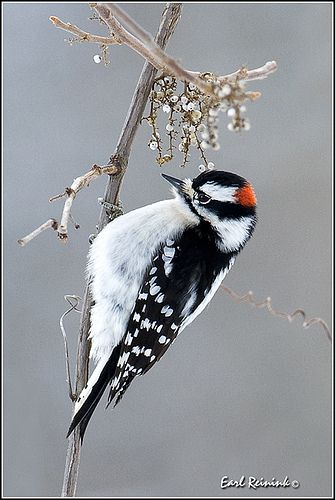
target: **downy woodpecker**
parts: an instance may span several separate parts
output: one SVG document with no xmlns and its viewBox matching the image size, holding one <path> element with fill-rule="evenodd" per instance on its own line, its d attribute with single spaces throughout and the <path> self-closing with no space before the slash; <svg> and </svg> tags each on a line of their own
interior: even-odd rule
<svg viewBox="0 0 335 500">
<path fill-rule="evenodd" d="M 74 414 L 67 436 L 79 425 L 81 440 L 94 410 L 106 388 L 110 384 L 108 403 L 118 403 L 134 378 L 145 373 L 162 357 L 181 331 L 199 315 L 210 301 L 233 264 L 237 255 L 252 235 L 256 222 L 256 198 L 251 184 L 237 174 L 208 169 L 193 180 L 187 179 L 181 180 L 162 174 L 173 187 L 174 198 L 149 205 L 130 212 L 109 223 L 98 235 L 91 246 L 88 263 L 88 277 L 94 303 L 91 312 L 91 356 L 97 365 L 76 402 Z"/>
</svg>

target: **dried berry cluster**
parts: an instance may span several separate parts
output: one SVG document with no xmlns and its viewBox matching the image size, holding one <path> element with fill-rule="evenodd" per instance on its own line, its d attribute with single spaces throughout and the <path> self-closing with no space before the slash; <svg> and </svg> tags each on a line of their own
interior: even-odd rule
<svg viewBox="0 0 335 500">
<path fill-rule="evenodd" d="M 244 102 L 251 97 L 244 90 L 244 85 L 238 75 L 232 80 L 220 80 L 211 73 L 202 73 L 201 78 L 211 85 L 214 92 L 209 97 L 191 83 L 178 84 L 177 80 L 173 77 L 168 75 L 159 77 L 155 80 L 149 97 L 150 105 L 149 115 L 143 118 L 151 127 L 151 137 L 148 144 L 151 150 L 157 151 L 156 161 L 159 165 L 163 165 L 172 159 L 174 150 L 178 149 L 184 157 L 180 167 L 184 167 L 189 160 L 191 148 L 195 147 L 200 153 L 200 157 L 204 164 L 199 166 L 200 170 L 213 168 L 214 164 L 206 159 L 205 149 L 219 150 L 220 146 L 218 139 L 218 120 L 219 112 L 225 112 L 230 121 L 227 126 L 230 131 L 250 130 L 249 121 L 242 116 L 246 109 Z M 163 144 L 163 140 L 159 131 L 158 119 L 161 111 L 166 115 L 165 128 L 166 148 Z"/>
</svg>

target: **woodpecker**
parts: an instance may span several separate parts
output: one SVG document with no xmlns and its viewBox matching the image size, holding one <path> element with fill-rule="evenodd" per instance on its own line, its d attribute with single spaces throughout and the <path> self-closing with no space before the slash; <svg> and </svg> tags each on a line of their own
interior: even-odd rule
<svg viewBox="0 0 335 500">
<path fill-rule="evenodd" d="M 93 299 L 90 333 L 91 345 L 90 357 L 94 359 L 96 366 L 85 387 L 77 399 L 71 424 L 67 436 L 79 425 L 81 441 L 91 416 L 106 388 L 110 385 L 107 407 L 112 401 L 116 405 L 135 378 L 147 372 L 164 354 L 177 337 L 204 309 L 210 301 L 235 261 L 236 257 L 253 233 L 256 222 L 256 198 L 252 185 L 242 177 L 233 173 L 215 170 L 207 170 L 192 180 L 188 179 L 181 180 L 165 174 L 161 175 L 171 184 L 174 198 L 162 201 L 134 210 L 112 221 L 100 232 L 91 245 L 88 259 L 87 276 Z"/>
</svg>

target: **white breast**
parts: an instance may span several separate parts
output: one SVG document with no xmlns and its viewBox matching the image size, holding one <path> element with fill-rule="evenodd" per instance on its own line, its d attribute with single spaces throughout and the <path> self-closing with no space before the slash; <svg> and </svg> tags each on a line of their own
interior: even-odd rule
<svg viewBox="0 0 335 500">
<path fill-rule="evenodd" d="M 125 332 L 129 318 L 142 283 L 144 273 L 159 246 L 169 238 L 175 239 L 187 227 L 198 224 L 199 220 L 192 212 L 187 213 L 178 198 L 159 202 L 133 211 L 118 218 L 106 226 L 93 242 L 89 253 L 88 276 L 92 283 L 92 295 L 95 302 L 91 312 L 91 326 L 90 337 L 92 341 L 91 355 L 96 361 L 103 357 L 110 355 L 115 345 L 119 343 Z"/>
</svg>

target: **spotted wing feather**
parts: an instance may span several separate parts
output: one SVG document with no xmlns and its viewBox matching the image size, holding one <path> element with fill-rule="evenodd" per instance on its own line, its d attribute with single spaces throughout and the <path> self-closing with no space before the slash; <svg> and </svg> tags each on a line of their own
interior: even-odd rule
<svg viewBox="0 0 335 500">
<path fill-rule="evenodd" d="M 157 362 L 178 334 L 180 322 L 180 305 L 177 298 L 173 293 L 169 273 L 175 251 L 173 247 L 164 246 L 160 251 L 158 255 L 154 257 L 152 265 L 148 270 L 145 277 L 128 324 L 127 332 L 124 338 L 114 377 L 111 382 L 111 389 L 109 397 L 109 403 L 117 396 L 114 404 L 118 403 L 134 377 L 145 373 Z"/>
</svg>

